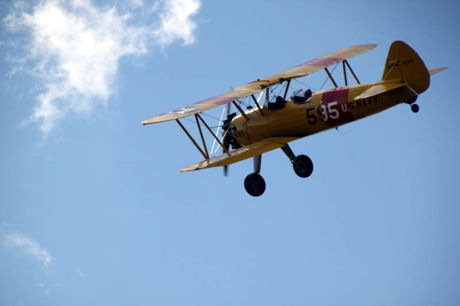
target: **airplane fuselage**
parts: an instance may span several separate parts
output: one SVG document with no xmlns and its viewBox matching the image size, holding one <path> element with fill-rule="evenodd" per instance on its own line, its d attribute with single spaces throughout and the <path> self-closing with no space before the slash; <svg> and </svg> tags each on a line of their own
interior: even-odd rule
<svg viewBox="0 0 460 306">
<path fill-rule="evenodd" d="M 417 95 L 407 87 L 402 87 L 377 95 L 361 99 L 355 99 L 369 88 L 382 83 L 378 82 L 337 88 L 315 92 L 308 102 L 295 103 L 293 99 L 288 99 L 283 108 L 276 110 L 269 110 L 265 104 L 261 113 L 257 107 L 245 111 L 248 120 L 240 114 L 233 119 L 232 123 L 235 128 L 232 132 L 233 137 L 243 146 L 271 137 L 304 137 L 360 119 L 377 113 L 413 98 Z"/>
</svg>

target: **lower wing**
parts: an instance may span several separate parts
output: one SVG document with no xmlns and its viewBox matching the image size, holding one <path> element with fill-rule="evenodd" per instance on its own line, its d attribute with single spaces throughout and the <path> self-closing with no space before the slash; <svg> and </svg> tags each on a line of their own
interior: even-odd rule
<svg viewBox="0 0 460 306">
<path fill-rule="evenodd" d="M 244 160 L 248 158 L 253 157 L 272 150 L 282 147 L 289 142 L 301 138 L 299 137 L 278 137 L 274 138 L 267 138 L 263 140 L 240 148 L 230 152 L 209 159 L 185 167 L 180 170 L 181 172 L 185 172 L 209 168 L 222 166 L 229 165 L 236 162 Z"/>
</svg>

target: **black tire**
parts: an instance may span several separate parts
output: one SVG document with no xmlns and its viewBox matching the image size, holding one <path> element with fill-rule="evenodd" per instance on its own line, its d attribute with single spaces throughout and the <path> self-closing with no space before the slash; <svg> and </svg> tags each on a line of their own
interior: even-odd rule
<svg viewBox="0 0 460 306">
<path fill-rule="evenodd" d="M 411 108 L 412 112 L 416 113 L 418 112 L 420 108 L 418 104 L 411 104 Z"/>
<path fill-rule="evenodd" d="M 265 182 L 263 178 L 260 174 L 256 173 L 252 173 L 247 176 L 244 181 L 244 185 L 246 192 L 252 196 L 257 197 L 263 194 L 265 190 L 266 186 Z"/>
<path fill-rule="evenodd" d="M 299 177 L 306 178 L 310 176 L 312 174 L 313 170 L 313 164 L 311 160 L 308 156 L 304 155 L 297 155 L 293 162 L 293 168 L 295 172 Z"/>
</svg>

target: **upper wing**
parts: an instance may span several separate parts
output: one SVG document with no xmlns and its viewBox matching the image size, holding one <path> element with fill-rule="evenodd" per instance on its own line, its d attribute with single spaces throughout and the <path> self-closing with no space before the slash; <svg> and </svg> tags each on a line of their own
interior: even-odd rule
<svg viewBox="0 0 460 306">
<path fill-rule="evenodd" d="M 320 57 L 274 75 L 254 81 L 225 93 L 169 112 L 158 116 L 153 117 L 142 122 L 143 125 L 157 123 L 181 118 L 196 114 L 207 110 L 259 92 L 268 87 L 284 81 L 308 75 L 319 70 L 375 48 L 376 44 L 361 45 L 353 46 L 341 49 L 324 56 Z"/>
<path fill-rule="evenodd" d="M 157 123 L 171 120 L 178 119 L 199 113 L 215 107 L 229 103 L 233 101 L 256 93 L 262 90 L 255 84 L 250 83 L 246 85 L 232 90 L 223 94 L 192 104 L 186 106 L 178 109 L 176 109 L 164 114 L 150 118 L 146 120 L 142 121 L 142 125 Z"/>
<path fill-rule="evenodd" d="M 224 154 L 214 157 L 209 160 L 205 160 L 195 164 L 190 165 L 181 169 L 180 171 L 184 172 L 203 169 L 208 168 L 228 165 L 248 158 L 253 157 L 272 150 L 282 147 L 287 143 L 294 140 L 298 139 L 300 137 L 279 137 L 275 138 L 267 138 L 263 140 L 240 148 L 229 152 L 228 154 Z"/>
<path fill-rule="evenodd" d="M 366 44 L 364 45 L 360 45 L 352 46 L 340 49 L 327 55 L 314 59 L 290 69 L 284 71 L 280 73 L 265 78 L 257 81 L 264 83 L 265 87 L 273 85 L 283 81 L 308 75 L 312 73 L 355 56 L 370 50 L 376 47 L 376 44 Z"/>
</svg>

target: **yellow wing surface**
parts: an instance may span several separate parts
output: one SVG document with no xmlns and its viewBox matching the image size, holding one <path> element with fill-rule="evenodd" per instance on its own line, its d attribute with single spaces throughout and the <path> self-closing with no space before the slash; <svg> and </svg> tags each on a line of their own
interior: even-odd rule
<svg viewBox="0 0 460 306">
<path fill-rule="evenodd" d="M 185 167 L 180 170 L 181 172 L 185 172 L 203 169 L 207 168 L 223 166 L 231 164 L 245 159 L 250 158 L 275 149 L 282 147 L 289 142 L 300 138 L 298 137 L 278 137 L 276 138 L 267 138 L 261 141 L 253 143 L 230 152 L 227 155 L 226 153 L 212 158 L 208 160 L 204 160 L 202 161 Z"/>
<path fill-rule="evenodd" d="M 441 68 L 437 68 L 429 70 L 430 75 L 433 75 L 437 73 L 445 70 L 449 68 L 447 67 L 439 67 Z"/>
<path fill-rule="evenodd" d="M 284 81 L 308 75 L 312 73 L 370 50 L 377 46 L 374 44 L 367 44 L 348 47 L 338 50 L 329 54 L 309 61 L 292 68 L 271 76 L 254 81 L 225 93 L 176 109 L 164 114 L 150 118 L 142 122 L 143 125 L 156 123 L 183 118 L 192 115 L 229 103 L 240 98 L 243 98 L 259 92 L 268 87 Z"/>
<path fill-rule="evenodd" d="M 385 92 L 393 90 L 397 88 L 403 87 L 409 85 L 406 83 L 381 83 L 372 86 L 354 98 L 354 100 L 364 99 L 381 94 Z"/>
</svg>

